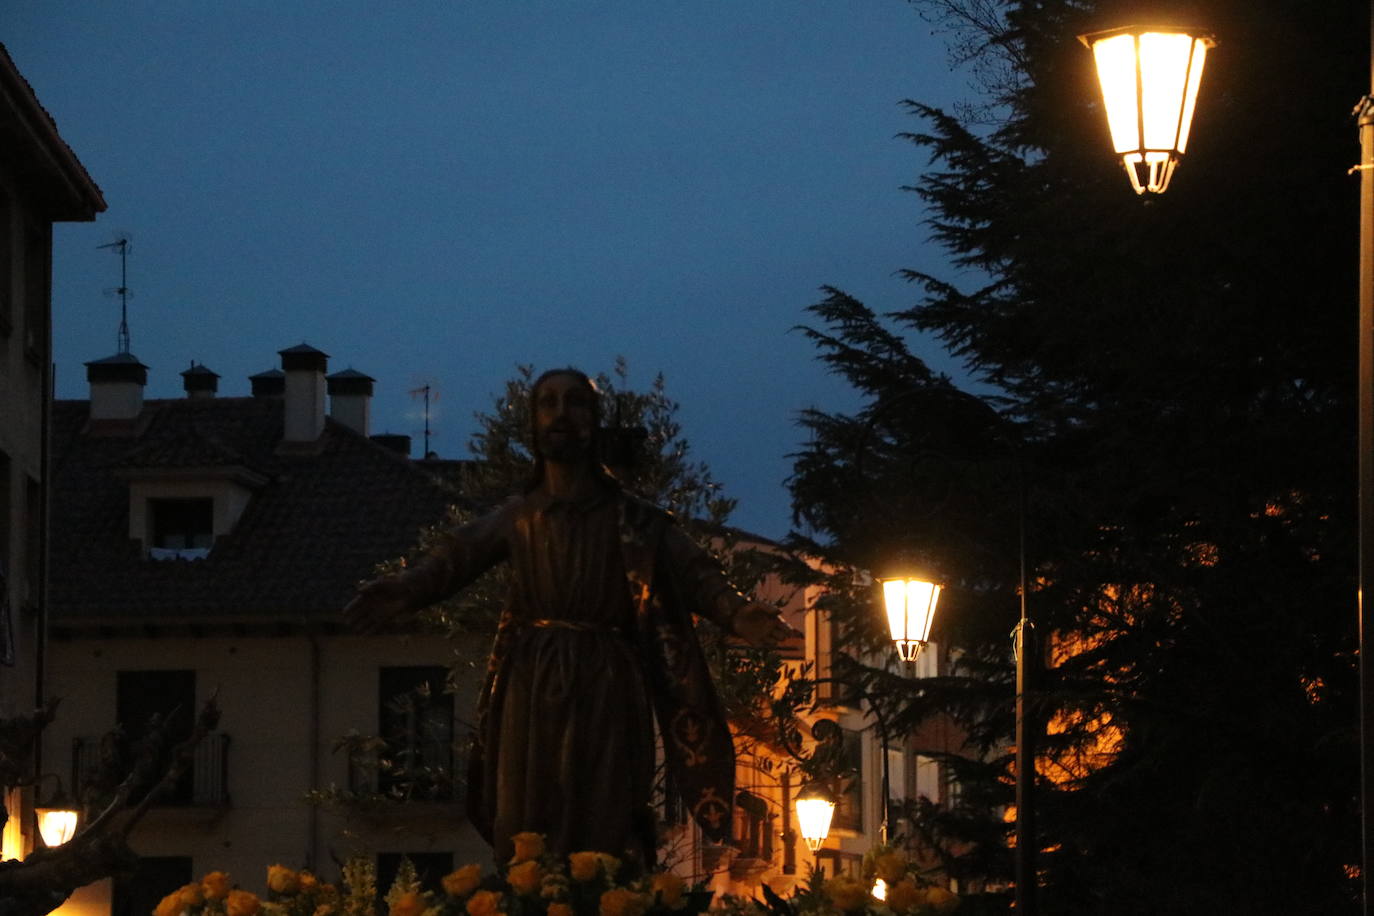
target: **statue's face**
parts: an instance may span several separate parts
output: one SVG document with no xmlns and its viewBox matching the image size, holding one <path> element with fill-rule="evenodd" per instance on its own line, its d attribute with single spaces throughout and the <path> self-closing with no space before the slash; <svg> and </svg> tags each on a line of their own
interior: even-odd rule
<svg viewBox="0 0 1374 916">
<path fill-rule="evenodd" d="M 547 460 L 562 463 L 574 463 L 586 460 L 591 451 L 596 422 L 597 395 L 581 378 L 569 374 L 555 374 L 546 378 L 535 390 L 533 400 L 535 438 L 539 453 Z"/>
</svg>

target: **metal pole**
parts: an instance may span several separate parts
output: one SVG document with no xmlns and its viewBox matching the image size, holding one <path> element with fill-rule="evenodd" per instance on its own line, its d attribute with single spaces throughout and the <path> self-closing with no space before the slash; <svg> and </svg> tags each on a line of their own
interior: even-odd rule
<svg viewBox="0 0 1374 916">
<path fill-rule="evenodd" d="M 1023 465 L 1018 460 L 1019 522 L 1019 570 L 1020 616 L 1015 637 L 1016 679 L 1015 719 L 1016 771 L 1015 801 L 1016 807 L 1015 886 L 1015 903 L 1018 916 L 1033 916 L 1037 911 L 1036 835 L 1034 801 L 1034 728 L 1027 702 L 1038 657 L 1037 642 L 1028 618 L 1028 601 L 1026 551 L 1026 490 Z"/>
<path fill-rule="evenodd" d="M 1368 750 L 1374 734 L 1374 664 L 1366 647 L 1374 646 L 1374 614 L 1368 613 L 1364 600 L 1367 589 L 1374 587 L 1374 99 L 1374 0 L 1370 3 L 1370 94 L 1363 98 L 1357 111 L 1361 149 L 1358 360 L 1358 505 L 1359 551 L 1358 616 L 1360 672 L 1360 754 L 1361 776 L 1362 877 L 1364 884 L 1363 913 L 1374 916 L 1374 895 L 1371 891 L 1371 865 L 1374 842 L 1374 827 L 1371 823 L 1371 800 L 1374 796 L 1374 771 Z"/>
<path fill-rule="evenodd" d="M 1371 66 L 1370 93 L 1363 98 L 1357 111 L 1361 149 L 1358 360 L 1358 490 L 1359 568 L 1358 612 L 1360 674 L 1362 876 L 1364 883 L 1363 911 L 1368 916 L 1374 916 L 1374 895 L 1370 889 L 1374 828 L 1371 824 L 1371 800 L 1374 796 L 1374 771 L 1368 750 L 1374 734 L 1374 664 L 1366 648 L 1374 644 L 1374 617 L 1365 606 L 1366 590 L 1374 586 L 1374 99 L 1374 0 L 1371 0 Z"/>
</svg>

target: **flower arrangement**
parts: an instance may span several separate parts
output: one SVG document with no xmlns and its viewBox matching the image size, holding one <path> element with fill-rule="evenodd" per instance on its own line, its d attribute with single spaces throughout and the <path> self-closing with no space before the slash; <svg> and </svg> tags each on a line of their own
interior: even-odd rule
<svg viewBox="0 0 1374 916">
<path fill-rule="evenodd" d="M 228 874 L 212 871 L 198 884 L 190 884 L 164 897 L 152 916 L 694 916 L 711 910 L 725 916 L 943 916 L 957 910 L 959 898 L 944 888 L 921 880 L 901 852 L 881 846 L 865 857 L 862 877 L 838 876 L 826 880 L 817 875 L 793 897 L 784 900 L 764 885 L 763 900 L 729 897 L 716 901 L 703 885 L 688 886 L 680 876 L 664 872 L 622 880 L 622 862 L 608 854 L 589 851 L 570 854 L 565 863 L 546 854 L 543 835 L 523 832 L 514 838 L 515 855 L 502 871 L 486 873 L 477 865 L 466 865 L 441 878 L 441 892 L 424 891 L 413 866 L 405 859 L 379 910 L 374 865 L 365 858 L 352 859 L 343 869 L 343 890 L 322 882 L 309 871 L 271 865 L 266 876 L 267 894 L 262 897 L 232 887 Z M 875 898 L 871 890 L 880 879 L 884 899 Z"/>
</svg>

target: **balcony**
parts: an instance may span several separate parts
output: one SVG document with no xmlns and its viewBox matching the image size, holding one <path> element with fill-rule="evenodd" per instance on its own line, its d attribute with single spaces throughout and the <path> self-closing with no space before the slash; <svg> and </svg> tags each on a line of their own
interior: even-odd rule
<svg viewBox="0 0 1374 916">
<path fill-rule="evenodd" d="M 230 805 L 227 774 L 229 758 L 230 735 L 220 732 L 212 732 L 195 747 L 191 768 L 174 787 L 154 801 L 153 810 L 179 810 L 187 813 L 173 819 L 193 821 L 216 818 Z M 98 805 L 100 796 L 108 796 L 116 788 L 102 766 L 102 760 L 110 759 L 114 773 L 123 774 L 128 773 L 131 757 L 129 748 L 108 737 L 78 737 L 73 740 L 72 769 L 72 785 L 77 787 L 82 799 Z M 136 793 L 130 800 L 130 804 L 138 803 L 144 793 Z"/>
<path fill-rule="evenodd" d="M 349 756 L 349 789 L 353 797 L 352 806 L 354 813 L 373 826 L 388 826 L 401 821 L 411 826 L 432 821 L 437 825 L 451 827 L 465 812 L 467 753 L 451 744 L 428 743 L 418 747 L 388 746 L 373 751 L 356 751 Z"/>
</svg>

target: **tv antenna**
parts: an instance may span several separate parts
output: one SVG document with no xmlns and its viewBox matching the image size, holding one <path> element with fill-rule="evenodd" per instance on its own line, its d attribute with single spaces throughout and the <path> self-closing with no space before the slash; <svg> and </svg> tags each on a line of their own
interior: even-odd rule
<svg viewBox="0 0 1374 916">
<path fill-rule="evenodd" d="M 422 457 L 427 458 L 431 457 L 430 447 L 431 431 L 431 405 L 439 400 L 439 392 L 431 379 L 427 377 L 418 380 L 418 386 L 408 392 L 413 399 L 423 398 L 424 442 Z"/>
<path fill-rule="evenodd" d="M 96 246 L 100 249 L 114 249 L 121 259 L 121 278 L 119 287 L 106 289 L 106 295 L 118 295 L 121 303 L 121 319 L 118 331 L 118 354 L 126 354 L 130 353 L 130 337 L 127 319 L 127 302 L 132 293 L 127 284 L 127 259 L 131 246 L 131 238 L 129 234 L 120 232 L 114 242 Z"/>
</svg>

